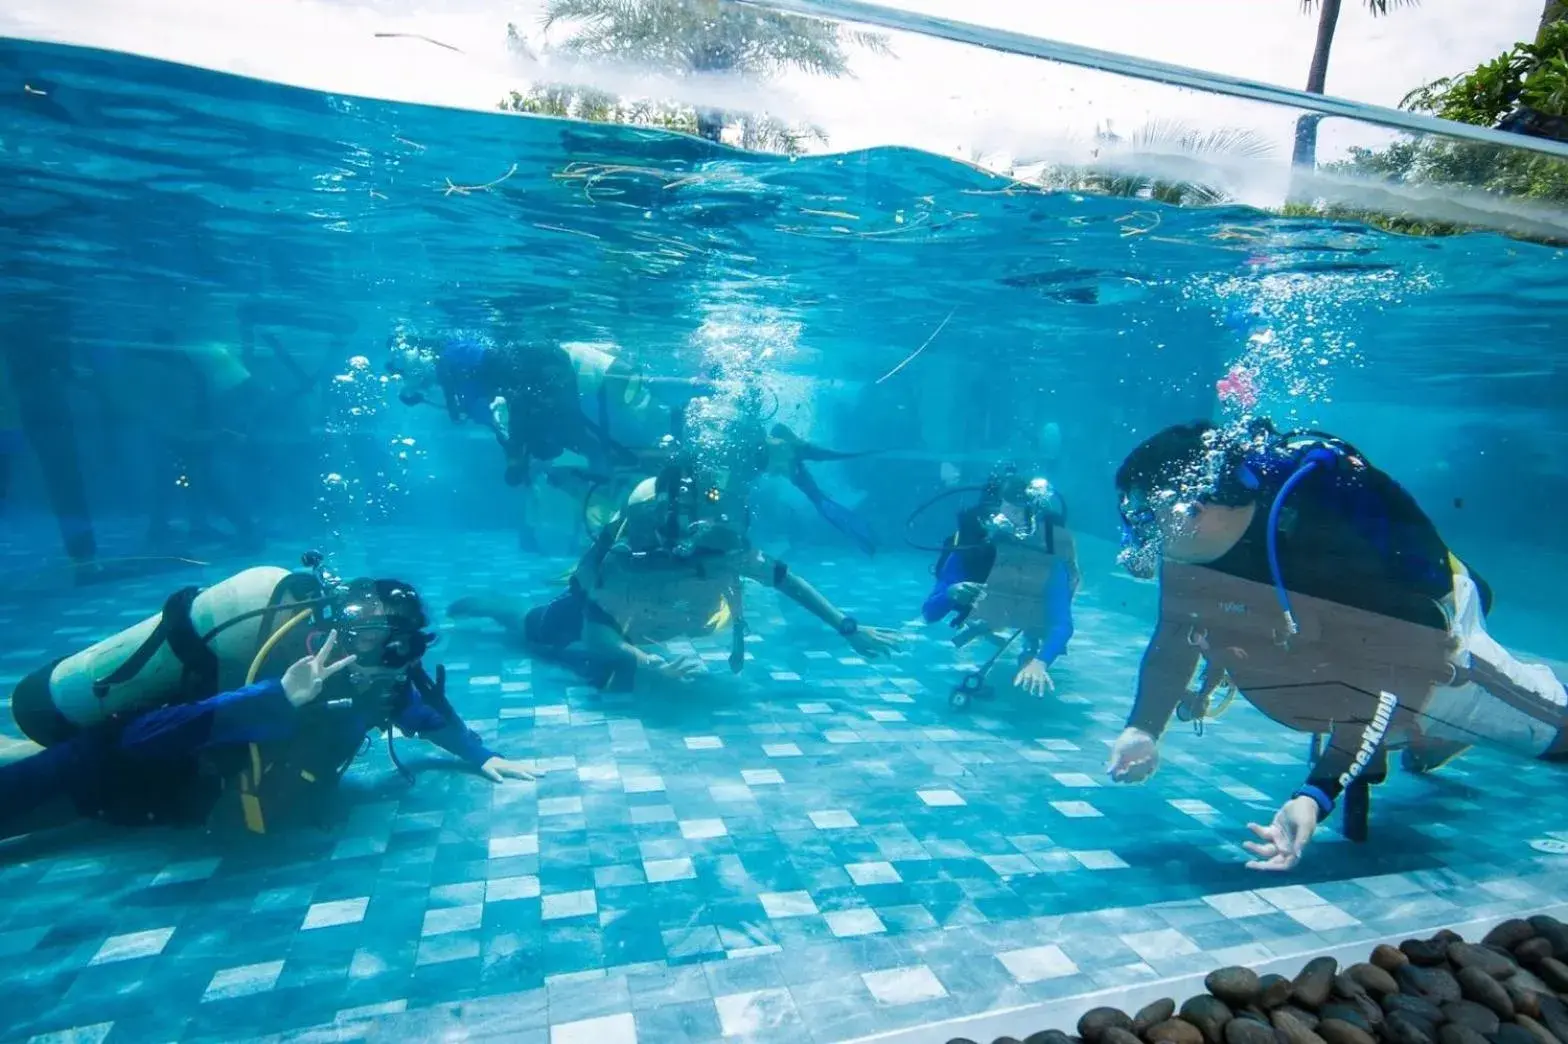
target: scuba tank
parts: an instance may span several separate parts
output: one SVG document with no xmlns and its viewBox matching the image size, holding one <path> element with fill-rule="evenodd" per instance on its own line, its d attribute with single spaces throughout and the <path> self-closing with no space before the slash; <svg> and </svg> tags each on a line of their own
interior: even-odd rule
<svg viewBox="0 0 1568 1044">
<path fill-rule="evenodd" d="M 11 695 L 12 716 L 23 734 L 43 747 L 55 745 L 90 727 L 179 702 L 204 698 L 244 683 L 241 675 L 259 647 L 287 617 L 321 605 L 322 581 L 314 574 L 264 566 L 247 569 L 208 588 L 189 587 L 173 593 L 159 612 L 83 650 L 40 667 L 17 684 Z M 306 565 L 319 565 L 319 558 L 306 557 Z"/>
</svg>

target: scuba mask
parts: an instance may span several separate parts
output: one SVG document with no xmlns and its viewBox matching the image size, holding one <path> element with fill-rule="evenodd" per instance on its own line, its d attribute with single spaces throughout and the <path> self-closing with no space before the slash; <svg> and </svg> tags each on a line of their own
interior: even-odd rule
<svg viewBox="0 0 1568 1044">
<path fill-rule="evenodd" d="M 1161 516 L 1163 510 L 1174 520 L 1190 520 L 1196 516 L 1199 507 L 1195 500 L 1183 500 L 1173 491 L 1159 491 L 1152 497 L 1139 491 L 1122 495 L 1119 509 L 1122 525 L 1121 544 L 1117 557 L 1118 563 L 1131 575 L 1140 579 L 1151 579 L 1156 575 L 1163 549 L 1164 539 Z M 1159 506 L 1155 501 L 1168 503 L 1168 507 Z"/>
<path fill-rule="evenodd" d="M 1025 540 L 1035 535 L 1051 513 L 1051 505 L 1054 493 L 1047 479 L 1037 476 L 1026 480 L 1018 477 L 1014 466 L 1008 465 L 993 474 L 982 494 L 980 505 L 983 526 L 991 539 L 1004 538 Z M 1015 505 L 1023 510 L 1023 525 L 1016 524 L 1004 510 L 1005 505 Z"/>
</svg>

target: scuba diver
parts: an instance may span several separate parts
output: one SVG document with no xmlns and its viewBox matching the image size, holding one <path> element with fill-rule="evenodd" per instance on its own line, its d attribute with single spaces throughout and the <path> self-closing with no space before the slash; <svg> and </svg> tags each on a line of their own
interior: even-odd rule
<svg viewBox="0 0 1568 1044">
<path fill-rule="evenodd" d="M 445 339 L 437 349 L 395 334 L 390 341 L 386 372 L 401 378 L 400 401 L 409 406 L 420 405 L 437 392 L 452 422 L 472 421 L 492 431 L 505 456 L 505 483 L 514 487 L 528 482 L 531 459 L 549 461 L 582 444 L 587 438 L 576 403 L 576 380 L 569 356 L 557 347 L 545 346 L 497 345 L 473 335 L 461 334 Z"/>
<path fill-rule="evenodd" d="M 1125 530 L 1121 564 L 1138 578 L 1160 577 L 1158 626 L 1143 656 L 1134 705 L 1125 730 L 1113 745 L 1108 772 L 1118 782 L 1145 781 L 1158 766 L 1157 744 L 1202 659 L 1265 715 L 1291 729 L 1327 736 L 1302 783 L 1267 826 L 1251 823 L 1250 868 L 1275 871 L 1294 868 L 1317 827 L 1347 790 L 1362 793 L 1386 773 L 1386 752 L 1400 748 L 1407 771 L 1431 771 L 1479 742 L 1548 761 L 1568 760 L 1568 692 L 1547 666 L 1519 661 L 1487 634 L 1484 621 L 1493 597 L 1484 580 L 1453 553 L 1411 495 L 1346 442 L 1318 432 L 1279 433 L 1266 421 L 1253 421 L 1243 430 L 1221 430 L 1206 422 L 1172 426 L 1150 437 L 1127 456 L 1115 476 Z"/>
<path fill-rule="evenodd" d="M 670 658 L 642 647 L 710 635 L 728 625 L 732 635 L 729 668 L 738 674 L 745 661 L 744 579 L 776 589 L 838 633 L 861 655 L 869 659 L 888 655 L 900 639 L 895 632 L 860 624 L 832 604 L 788 566 L 752 547 L 746 536 L 749 512 L 744 502 L 744 483 L 732 483 L 727 469 L 698 467 L 689 460 L 675 460 L 657 476 L 640 483 L 570 575 L 568 590 L 549 604 L 530 609 L 515 600 L 493 595 L 459 599 L 448 612 L 455 618 L 490 618 L 536 652 L 569 665 L 602 689 L 627 690 L 649 672 L 676 679 L 689 678 L 701 665 L 690 657 Z"/>
<path fill-rule="evenodd" d="M 36 456 L 43 486 L 76 580 L 85 583 L 103 577 L 82 465 L 81 436 L 69 396 L 72 369 L 68 318 L 46 302 L 44 317 L 35 317 L 22 310 L 14 321 L 20 327 L 24 321 L 33 320 L 23 329 L 8 329 L 0 351 L 0 509 L 10 506 L 12 487 L 24 447 L 30 447 Z"/>
<path fill-rule="evenodd" d="M 854 543 L 866 555 L 875 555 L 877 543 L 868 525 L 851 511 L 825 494 L 805 467 L 807 461 L 840 461 L 869 455 L 869 451 L 855 452 L 836 451 L 817 446 L 802 439 L 782 423 L 773 426 L 763 441 L 758 469 L 764 473 L 785 478 L 808 499 L 822 518 Z"/>
<path fill-rule="evenodd" d="M 12 695 L 12 713 L 22 733 L 45 749 L 0 767 L 0 839 L 91 818 L 119 825 L 240 825 L 257 834 L 311 818 L 367 743 L 367 732 L 383 729 L 393 762 L 407 778 L 392 743 L 392 729 L 426 739 L 461 759 L 493 782 L 535 778 L 531 769 L 493 753 L 461 720 L 446 699 L 444 667 L 429 675 L 420 661 L 435 640 L 419 594 L 401 580 L 364 578 L 341 583 L 313 552 L 304 558 L 312 572 L 253 567 L 207 589 L 186 588 L 170 596 L 160 613 L 75 655 L 44 665 L 19 683 Z M 340 644 L 347 657 L 332 658 Z"/>
<path fill-rule="evenodd" d="M 1002 466 L 980 490 L 980 500 L 958 513 L 956 530 L 938 549 L 934 586 L 921 609 L 925 622 L 934 623 L 952 614 L 958 648 L 984 636 L 1000 645 L 995 655 L 978 670 L 969 673 L 951 695 L 953 706 L 962 708 L 983 689 L 990 670 L 1010 645 L 1022 639 L 1014 686 L 1038 698 L 1055 687 L 1048 668 L 1065 652 L 1073 631 L 1071 603 L 1080 581 L 1075 544 L 1066 524 L 1066 504 L 1044 477 L 1024 478 L 1010 466 Z M 909 517 L 910 524 L 936 502 L 959 492 L 974 492 L 975 486 L 945 491 L 921 506 Z"/>
<path fill-rule="evenodd" d="M 828 449 L 804 440 L 782 422 L 765 427 L 780 408 L 776 394 L 771 412 L 764 413 L 764 387 L 755 378 L 745 380 L 739 390 L 721 402 L 705 396 L 690 403 L 692 413 L 700 418 L 705 409 L 714 411 L 711 420 L 722 432 L 720 439 L 733 463 L 730 490 L 751 489 L 756 480 L 765 475 L 785 479 L 808 499 L 823 520 L 849 538 L 866 555 L 874 555 L 878 546 L 869 526 L 852 512 L 825 494 L 805 466 L 808 461 L 842 461 L 871 456 L 875 451 L 844 452 Z"/>
</svg>

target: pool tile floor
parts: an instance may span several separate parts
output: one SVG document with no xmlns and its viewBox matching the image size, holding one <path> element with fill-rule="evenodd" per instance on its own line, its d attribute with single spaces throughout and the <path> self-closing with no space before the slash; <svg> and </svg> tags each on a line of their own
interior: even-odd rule
<svg viewBox="0 0 1568 1044">
<path fill-rule="evenodd" d="M 952 1017 L 1516 911 L 1568 900 L 1563 861 L 1528 848 L 1533 837 L 1568 837 L 1561 775 L 1474 754 L 1426 780 L 1397 776 L 1376 795 L 1372 842 L 1353 846 L 1326 829 L 1297 874 L 1272 878 L 1244 870 L 1240 840 L 1300 781 L 1306 743 L 1239 705 L 1200 735 L 1174 725 L 1157 778 L 1137 789 L 1108 785 L 1102 763 L 1126 713 L 1147 624 L 1126 609 L 1126 580 L 1091 574 L 1055 694 L 1040 701 L 1004 690 L 960 713 L 946 703 L 958 660 L 941 629 L 909 628 L 907 646 L 891 661 L 866 663 L 809 618 L 760 591 L 749 597 L 748 669 L 737 679 L 725 669 L 722 641 L 695 643 L 713 672 L 691 684 L 633 696 L 598 694 L 558 668 L 526 659 L 485 627 L 449 628 L 437 651 L 449 668 L 453 703 L 494 748 L 549 770 L 538 782 L 494 786 L 411 739 L 398 744 L 418 782 L 405 785 L 374 743 L 351 771 L 327 829 L 262 838 L 84 829 L 0 844 L 0 1039 L 39 1042 L 508 1040 L 557 1044 L 812 1040 L 824 1044 Z M 50 654 L 69 652 L 148 613 L 177 585 L 222 578 L 235 564 L 0 605 L 0 692 Z M 486 585 L 545 592 L 565 561 L 520 562 L 509 536 L 468 536 L 449 553 L 398 558 L 396 549 L 433 545 L 384 534 L 367 559 L 421 585 L 434 607 Z M 923 598 L 927 563 L 894 555 L 873 561 L 845 556 L 795 560 L 795 568 L 863 622 L 898 626 Z"/>
</svg>

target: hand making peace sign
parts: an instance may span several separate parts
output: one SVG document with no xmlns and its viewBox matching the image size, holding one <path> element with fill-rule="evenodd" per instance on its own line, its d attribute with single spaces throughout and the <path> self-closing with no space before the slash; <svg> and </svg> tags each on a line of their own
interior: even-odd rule
<svg viewBox="0 0 1568 1044">
<path fill-rule="evenodd" d="M 356 656 L 351 655 L 329 664 L 328 659 L 337 642 L 337 631 L 330 633 L 319 651 L 312 655 L 308 654 L 290 666 L 282 676 L 281 683 L 285 696 L 296 707 L 301 707 L 315 699 L 321 692 L 325 681 L 356 662 Z"/>
</svg>

